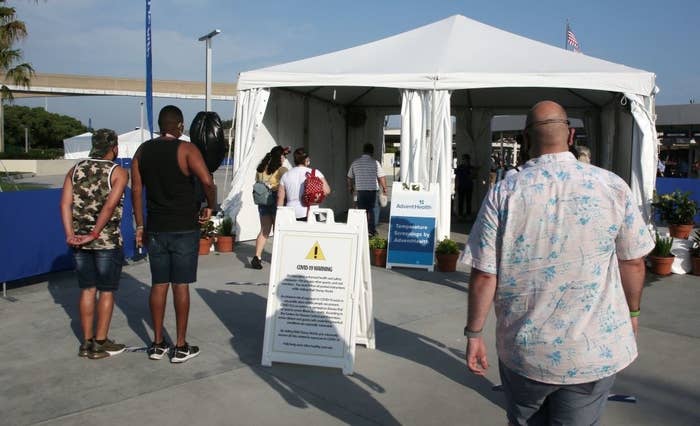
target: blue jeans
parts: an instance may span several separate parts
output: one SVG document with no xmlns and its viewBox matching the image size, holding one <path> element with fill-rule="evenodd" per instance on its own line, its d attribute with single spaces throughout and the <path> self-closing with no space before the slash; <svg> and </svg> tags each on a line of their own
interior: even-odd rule
<svg viewBox="0 0 700 426">
<path fill-rule="evenodd" d="M 177 284 L 188 284 L 196 281 L 198 261 L 199 237 L 199 230 L 172 232 L 148 232 L 148 248 L 149 262 L 152 278 L 152 284 L 172 283 Z"/>
<path fill-rule="evenodd" d="M 360 190 L 357 193 L 357 205 L 358 209 L 364 209 L 368 214 L 368 231 L 370 235 L 376 234 L 374 215 L 374 209 L 376 204 L 377 196 L 377 190 L 370 191 L 366 191 Z"/>
<path fill-rule="evenodd" d="M 88 250 L 79 248 L 73 250 L 79 287 L 85 289 L 95 287 L 100 291 L 115 291 L 118 289 L 123 262 L 122 248 L 95 250 Z"/>
</svg>

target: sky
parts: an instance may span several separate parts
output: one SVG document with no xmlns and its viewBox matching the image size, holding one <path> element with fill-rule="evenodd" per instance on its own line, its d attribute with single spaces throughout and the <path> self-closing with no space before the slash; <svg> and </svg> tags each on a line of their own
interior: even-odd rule
<svg viewBox="0 0 700 426">
<path fill-rule="evenodd" d="M 213 80 L 217 82 L 235 82 L 240 72 L 328 53 L 387 37 L 458 14 L 519 35 L 560 47 L 564 41 L 565 23 L 568 18 L 584 54 L 656 73 L 660 90 L 656 104 L 685 104 L 692 98 L 700 102 L 700 33 L 697 22 L 700 11 L 700 0 L 634 0 L 542 1 L 500 0 L 483 1 L 455 0 L 276 0 L 152 0 L 153 79 L 205 81 L 205 48 L 198 38 L 214 29 L 223 31 L 213 41 Z M 37 72 L 141 78 L 145 77 L 145 0 L 8 0 L 7 4 L 16 8 L 18 18 L 26 23 L 30 36 L 17 46 L 23 50 L 25 61 L 31 63 Z M 87 125 L 90 118 L 94 128 L 107 127 L 123 132 L 139 126 L 141 97 L 64 97 L 15 101 L 19 105 L 47 107 L 49 111 L 70 115 Z M 154 103 L 155 116 L 162 105 L 173 103 L 181 107 L 188 122 L 204 107 L 204 102 L 155 98 Z M 224 120 L 233 116 L 233 102 L 214 101 L 213 108 Z"/>
</svg>

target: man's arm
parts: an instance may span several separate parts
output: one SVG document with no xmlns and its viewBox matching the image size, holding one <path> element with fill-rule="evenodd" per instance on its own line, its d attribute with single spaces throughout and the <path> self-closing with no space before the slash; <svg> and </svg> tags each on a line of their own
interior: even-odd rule
<svg viewBox="0 0 700 426">
<path fill-rule="evenodd" d="M 71 241 L 74 237 L 74 231 L 72 221 L 72 208 L 73 196 L 72 192 L 73 188 L 72 179 L 74 168 L 71 168 L 65 177 L 61 197 L 60 206 L 61 216 L 67 243 L 71 245 Z"/>
<path fill-rule="evenodd" d="M 185 149 L 187 166 L 189 171 L 197 177 L 200 181 L 207 200 L 208 208 L 202 209 L 202 213 L 200 216 L 200 221 L 205 221 L 209 219 L 213 210 L 216 208 L 215 193 L 215 186 L 212 178 L 200 152 L 193 144 L 186 144 L 180 144 L 181 148 Z"/>
<path fill-rule="evenodd" d="M 352 178 L 348 177 L 346 177 L 346 180 L 347 190 L 349 194 L 353 194 L 354 187 L 353 180 Z"/>
<path fill-rule="evenodd" d="M 467 331 L 472 332 L 482 332 L 486 318 L 493 302 L 496 290 L 497 282 L 497 276 L 474 268 L 472 267 L 470 277 L 468 302 Z M 467 366 L 472 373 L 483 376 L 488 368 L 488 363 L 486 349 L 482 335 L 476 337 L 468 338 L 467 344 L 466 355 Z"/>
<path fill-rule="evenodd" d="M 380 176 L 382 177 L 378 177 L 378 179 L 379 185 L 384 195 L 385 194 L 386 196 L 387 192 L 387 187 L 386 180 L 385 176 Z"/>
<path fill-rule="evenodd" d="M 143 247 L 143 232 L 144 228 L 143 211 L 143 185 L 139 167 L 141 150 L 139 147 L 136 152 L 132 160 L 131 168 L 132 188 L 132 205 L 135 223 L 136 225 L 136 233 L 135 238 L 137 247 Z"/>
<path fill-rule="evenodd" d="M 643 258 L 627 260 L 618 260 L 622 284 L 628 306 L 630 311 L 640 311 L 642 293 L 644 284 L 645 272 L 645 266 Z M 638 328 L 638 317 L 631 317 L 634 333 L 637 334 Z"/>
</svg>

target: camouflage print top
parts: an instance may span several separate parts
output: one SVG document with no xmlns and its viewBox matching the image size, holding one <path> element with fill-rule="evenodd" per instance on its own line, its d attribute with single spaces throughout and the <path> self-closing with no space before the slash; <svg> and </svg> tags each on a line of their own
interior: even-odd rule
<svg viewBox="0 0 700 426">
<path fill-rule="evenodd" d="M 72 210 L 73 228 L 76 235 L 88 235 L 93 229 L 99 215 L 111 191 L 111 180 L 112 172 L 118 165 L 108 160 L 89 159 L 80 162 L 75 166 L 72 177 L 73 189 L 73 205 Z M 101 231 L 98 238 L 83 246 L 84 249 L 111 249 L 120 248 L 123 243 L 120 228 L 123 209 L 123 196 L 105 227 Z"/>
</svg>

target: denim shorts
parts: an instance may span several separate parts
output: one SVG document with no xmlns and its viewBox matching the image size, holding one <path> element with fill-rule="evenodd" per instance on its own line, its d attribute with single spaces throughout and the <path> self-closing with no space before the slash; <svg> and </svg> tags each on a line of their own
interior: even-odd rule
<svg viewBox="0 0 700 426">
<path fill-rule="evenodd" d="M 275 217 L 277 208 L 277 205 L 270 205 L 272 206 L 264 205 L 258 205 L 259 217 L 266 216 L 271 216 Z"/>
<path fill-rule="evenodd" d="M 549 384 L 535 381 L 520 375 L 511 370 L 499 361 L 499 370 L 501 379 L 506 397 L 508 422 L 513 425 L 540 425 L 561 424 L 577 426 L 582 425 L 598 425 L 607 401 L 607 397 L 615 379 L 615 374 L 592 382 L 568 385 Z"/>
<path fill-rule="evenodd" d="M 147 240 L 149 261 L 153 284 L 171 283 L 176 284 L 188 284 L 196 281 L 198 260 L 199 236 L 199 230 L 172 232 L 148 232 Z"/>
<path fill-rule="evenodd" d="M 121 248 L 111 249 L 104 249 L 90 250 L 78 248 L 73 250 L 79 287 L 85 289 L 95 287 L 100 291 L 114 291 L 118 290 L 123 261 L 123 254 Z"/>
</svg>

